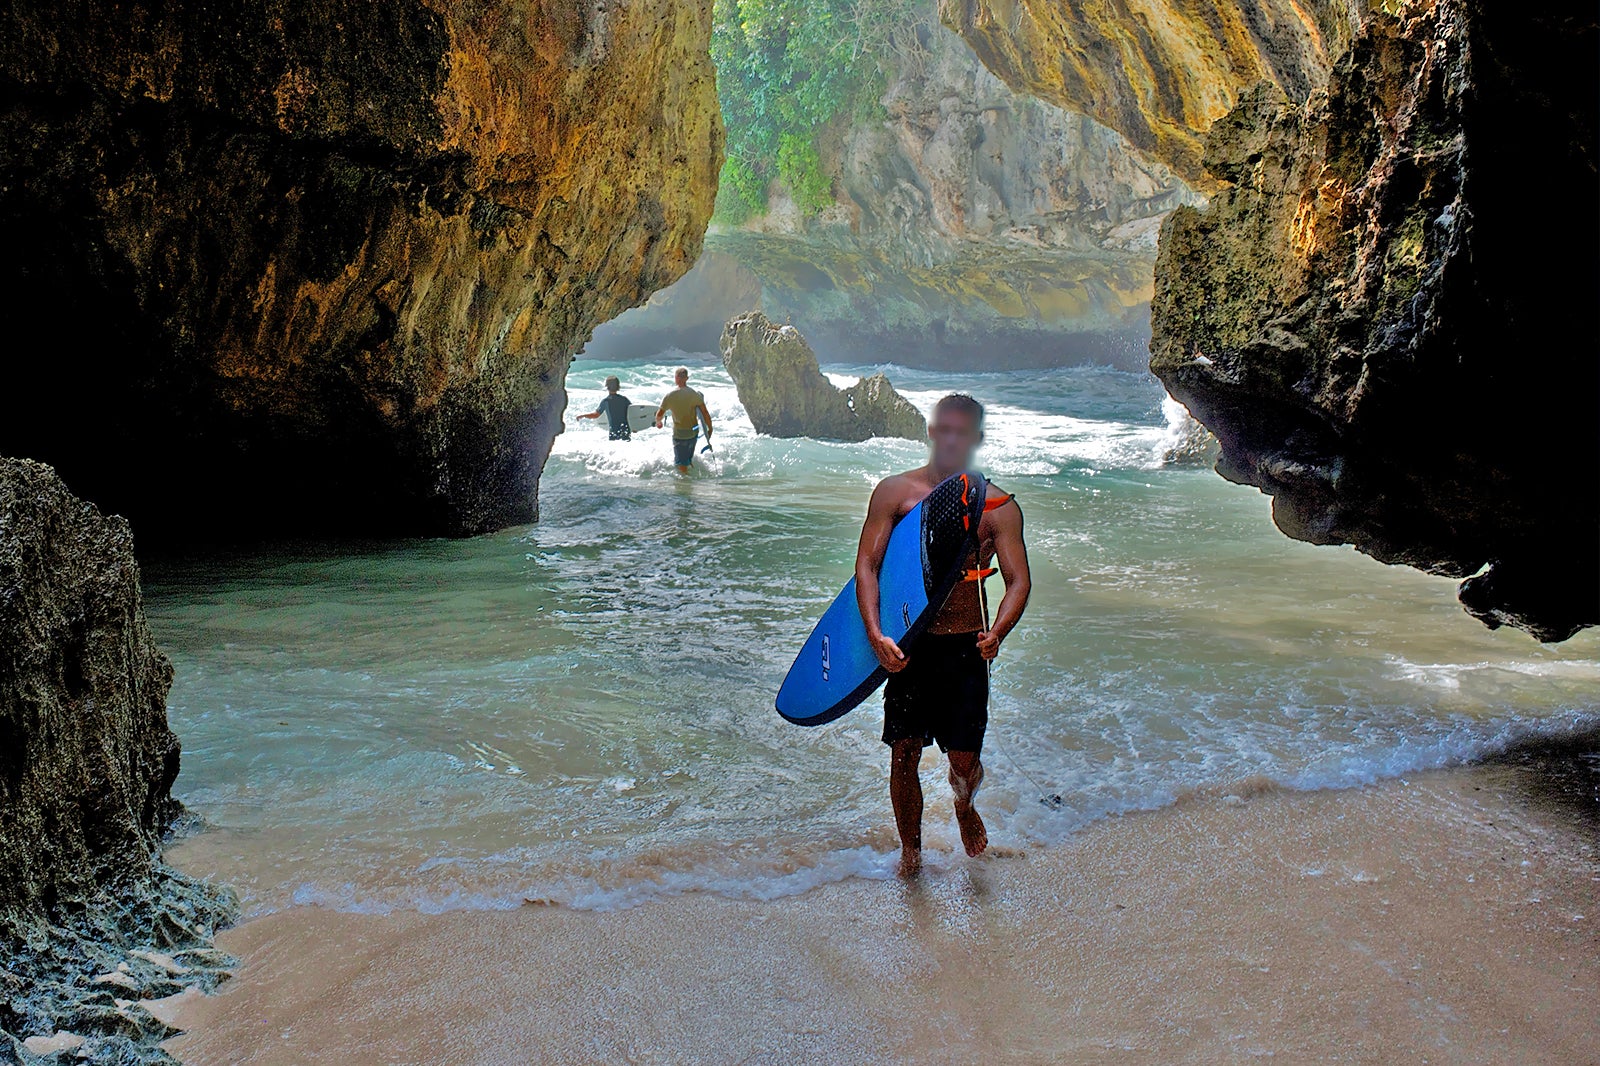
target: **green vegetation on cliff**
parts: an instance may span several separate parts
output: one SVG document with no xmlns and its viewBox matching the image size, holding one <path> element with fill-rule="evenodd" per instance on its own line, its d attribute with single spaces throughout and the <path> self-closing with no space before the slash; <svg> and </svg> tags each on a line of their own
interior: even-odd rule
<svg viewBox="0 0 1600 1066">
<path fill-rule="evenodd" d="M 764 211 L 772 181 L 781 181 L 800 210 L 811 216 L 833 202 L 831 183 L 818 148 L 818 134 L 841 116 L 875 107 L 885 81 L 885 60 L 896 53 L 918 49 L 918 28 L 930 22 L 931 10 L 917 0 L 716 0 L 711 52 L 718 70 L 718 91 L 727 133 L 726 156 L 719 187 L 717 215 L 734 222 Z"/>
</svg>

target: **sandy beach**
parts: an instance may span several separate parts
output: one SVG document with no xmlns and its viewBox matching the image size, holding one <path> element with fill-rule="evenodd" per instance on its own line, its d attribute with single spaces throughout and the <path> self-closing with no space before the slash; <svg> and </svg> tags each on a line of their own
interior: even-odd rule
<svg viewBox="0 0 1600 1066">
<path fill-rule="evenodd" d="M 961 864 L 912 884 L 851 880 L 774 902 L 695 894 L 608 914 L 531 905 L 518 910 L 367 916 L 300 907 L 249 922 L 221 938 L 243 964 L 221 995 L 187 1002 L 168 1048 L 186 1064 L 635 1062 L 1208 1063 L 1256 1060 L 1357 1063 L 1600 1063 L 1600 881 L 1592 770 L 1553 773 L 1572 761 L 1541 759 L 1443 771 L 1341 792 L 1293 792 L 1248 784 L 1090 826 L 1062 847 Z"/>
</svg>

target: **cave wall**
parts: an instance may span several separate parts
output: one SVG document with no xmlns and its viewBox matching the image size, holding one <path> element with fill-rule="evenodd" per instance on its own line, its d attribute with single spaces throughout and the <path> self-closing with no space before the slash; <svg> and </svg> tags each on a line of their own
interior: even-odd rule
<svg viewBox="0 0 1600 1066">
<path fill-rule="evenodd" d="M 21 0 L 0 12 L 0 217 L 0 309 L 34 341 L 10 346 L 0 400 L 0 451 L 50 460 L 77 491 L 130 517 L 150 535 L 243 537 L 286 528 L 466 534 L 534 518 L 539 471 L 560 421 L 566 364 L 594 326 L 681 276 L 698 254 L 720 167 L 721 129 L 709 56 L 710 4 L 694 0 L 646 0 L 619 6 L 593 0 L 255 0 L 233 5 L 87 1 L 66 17 L 57 5 Z"/>
<path fill-rule="evenodd" d="M 1208 192 L 1212 181 L 1202 161 L 1204 132 L 1233 107 L 1241 92 L 1265 80 L 1278 86 L 1292 99 L 1303 100 L 1325 83 L 1330 62 L 1344 51 L 1370 1 L 1358 0 L 1119 0 L 1096 4 L 1071 3 L 1066 0 L 939 0 L 941 19 L 967 41 L 982 62 L 1012 88 L 1093 118 L 1121 134 L 1135 148 L 1165 162 L 1181 177 Z"/>
<path fill-rule="evenodd" d="M 1316 543 L 1349 543 L 1380 559 L 1463 579 L 1461 601 L 1488 625 L 1516 624 L 1549 641 L 1600 621 L 1600 340 L 1595 301 L 1600 288 L 1596 154 L 1597 32 L 1593 6 L 1536 2 L 1511 10 L 1479 0 L 1437 0 L 1373 19 L 1334 68 L 1326 92 L 1301 105 L 1262 85 L 1209 132 L 1205 162 L 1223 188 L 1205 211 L 1177 211 L 1163 234 L 1153 321 L 1152 370 L 1222 441 L 1221 473 L 1274 494 L 1274 519 L 1288 535 Z"/>
<path fill-rule="evenodd" d="M 715 352 L 722 321 L 754 308 L 802 327 L 823 361 L 879 362 L 958 369 L 982 360 L 987 366 L 1030 367 L 1092 362 L 1137 369 L 1144 367 L 1156 233 L 1166 212 L 1201 199 L 1165 166 L 1131 149 L 1120 135 L 1091 119 L 1013 91 L 987 70 L 961 38 L 937 22 L 934 4 L 928 0 L 919 25 L 921 48 L 891 57 L 893 71 L 876 110 L 845 115 L 817 139 L 831 181 L 834 203 L 809 218 L 775 184 L 766 213 L 735 226 L 716 223 L 706 240 L 707 254 L 689 277 L 598 330 L 584 354 L 600 358 L 646 357 L 669 347 Z"/>
<path fill-rule="evenodd" d="M 1597 328 L 1596 11 L 1569 0 L 1502 6 L 1478 0 L 1418 0 L 1403 4 L 1245 2 L 1201 7 L 1179 0 L 1086 7 L 1049 0 L 941 0 L 941 15 L 1008 84 L 1099 118 L 1211 196 L 1209 207 L 1179 207 L 1163 226 L 1155 274 L 1150 368 L 1221 441 L 1219 473 L 1274 494 L 1274 520 L 1289 535 L 1316 543 L 1349 543 L 1379 559 L 1462 579 L 1461 602 L 1489 626 L 1516 625 L 1547 641 L 1600 621 L 1600 428 L 1600 332 Z"/>
</svg>

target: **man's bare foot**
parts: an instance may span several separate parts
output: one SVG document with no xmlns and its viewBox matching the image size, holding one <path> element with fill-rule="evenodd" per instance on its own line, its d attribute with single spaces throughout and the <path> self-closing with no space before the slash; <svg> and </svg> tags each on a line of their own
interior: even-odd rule
<svg viewBox="0 0 1600 1066">
<path fill-rule="evenodd" d="M 977 857 L 985 851 L 988 845 L 986 826 L 973 805 L 973 799 L 985 776 L 983 765 L 979 762 L 974 765 L 972 776 L 964 779 L 952 773 L 952 783 L 955 801 L 954 807 L 962 840 L 968 857 Z"/>
<path fill-rule="evenodd" d="M 984 853 L 988 845 L 986 828 L 981 818 L 970 802 L 966 803 L 958 802 L 955 806 L 956 815 L 961 836 L 967 855 L 974 858 Z"/>
<path fill-rule="evenodd" d="M 902 850 L 902 856 L 898 868 L 898 875 L 902 878 L 908 879 L 916 877 L 920 873 L 921 861 L 920 849 L 906 849 Z"/>
</svg>

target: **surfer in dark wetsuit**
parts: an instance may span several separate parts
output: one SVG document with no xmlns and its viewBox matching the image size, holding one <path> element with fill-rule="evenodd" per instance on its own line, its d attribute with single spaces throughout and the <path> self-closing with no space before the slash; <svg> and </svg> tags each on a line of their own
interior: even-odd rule
<svg viewBox="0 0 1600 1066">
<path fill-rule="evenodd" d="M 631 430 L 628 420 L 628 409 L 630 405 L 628 398 L 620 394 L 620 381 L 615 375 L 606 379 L 605 384 L 608 394 L 600 403 L 595 412 L 577 415 L 577 419 L 598 419 L 603 413 L 608 419 L 610 440 L 631 440 Z"/>
<path fill-rule="evenodd" d="M 988 666 L 1022 615 L 1032 590 L 1021 509 L 990 484 L 987 498 L 1003 497 L 1003 504 L 985 511 L 979 527 L 979 547 L 965 581 L 958 583 L 910 656 L 880 630 L 878 576 L 893 526 L 946 478 L 969 469 L 983 436 L 983 406 L 968 395 L 952 394 L 938 401 L 929 425 L 930 459 L 923 467 L 884 479 L 874 490 L 860 540 L 855 571 L 858 603 L 875 656 L 890 676 L 885 690 L 883 742 L 891 747 L 890 792 L 902 848 L 901 876 L 914 876 L 920 868 L 923 797 L 918 771 L 924 748 L 935 741 L 947 756 L 958 824 L 967 855 L 977 856 L 987 848 L 987 831 L 973 801 L 985 775 L 980 755 L 987 723 Z M 1006 589 L 992 624 L 988 623 L 980 582 L 991 560 L 996 560 Z"/>
</svg>

